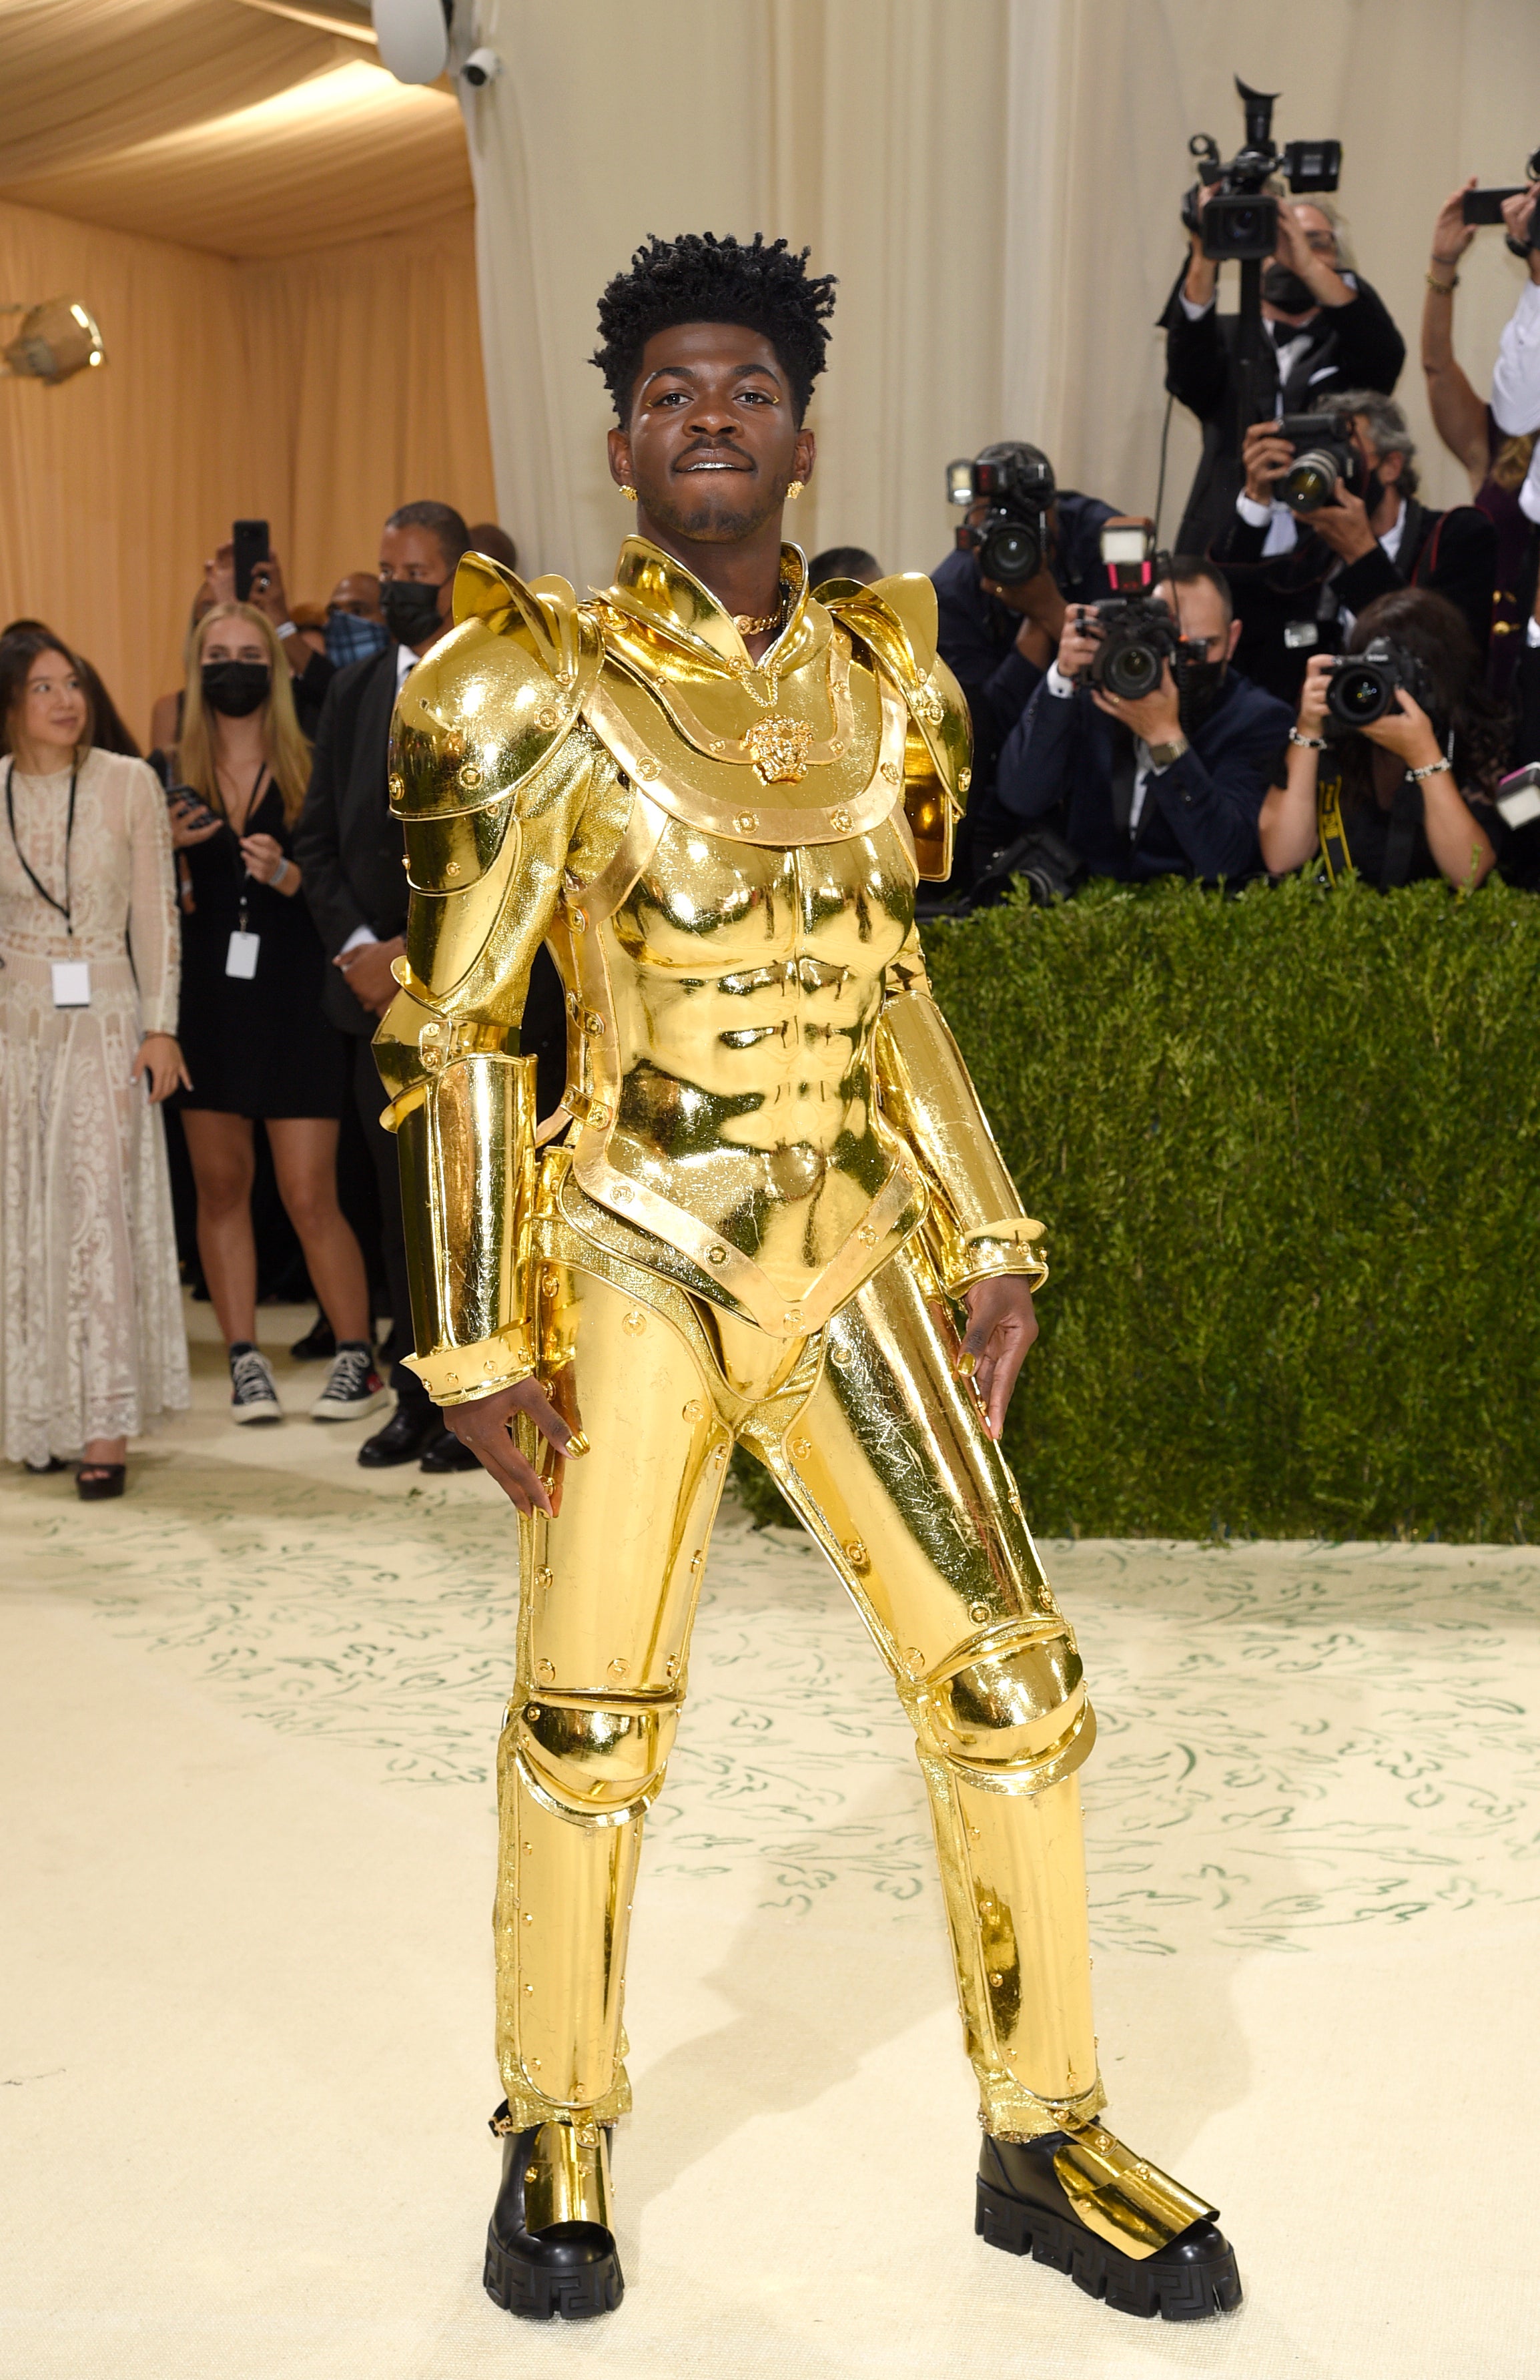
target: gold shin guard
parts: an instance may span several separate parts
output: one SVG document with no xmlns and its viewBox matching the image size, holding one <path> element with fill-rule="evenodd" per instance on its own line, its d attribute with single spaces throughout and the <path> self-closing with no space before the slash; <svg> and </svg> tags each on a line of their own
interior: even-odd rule
<svg viewBox="0 0 1540 2380">
<path fill-rule="evenodd" d="M 561 1223 L 548 1227 L 540 1276 L 546 1361 L 571 1357 L 571 1383 L 593 1454 L 564 1471 L 558 1517 L 524 1524 L 519 1668 L 500 1755 L 501 1860 L 496 1920 L 500 2063 L 512 2120 L 523 2128 L 562 2117 L 608 2125 L 629 2106 L 621 2024 L 625 1945 L 645 1811 L 659 1791 L 685 1687 L 689 1635 L 708 1541 L 734 1436 L 764 1460 L 852 1593 L 912 1720 L 931 1805 L 967 2046 L 988 2131 L 1011 2139 L 1085 2124 L 1103 2107 L 1091 2021 L 1084 1866 L 1075 1773 L 1095 1738 L 1073 1637 L 1049 1591 L 1009 1474 L 953 1365 L 956 1335 L 928 1265 L 912 1244 L 882 1268 L 814 1341 L 775 1343 L 606 1254 Z"/>
</svg>

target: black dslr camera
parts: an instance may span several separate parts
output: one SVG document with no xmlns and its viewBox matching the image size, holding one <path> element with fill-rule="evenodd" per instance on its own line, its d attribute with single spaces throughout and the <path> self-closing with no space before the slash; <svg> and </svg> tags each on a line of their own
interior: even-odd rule
<svg viewBox="0 0 1540 2380">
<path fill-rule="evenodd" d="M 1116 593 L 1085 608 L 1100 625 L 1096 653 L 1085 674 L 1085 682 L 1120 698 L 1136 700 L 1158 688 L 1165 662 L 1175 658 L 1179 640 L 1177 624 L 1168 605 L 1146 591 L 1170 569 L 1169 557 L 1154 553 L 1151 523 L 1131 516 L 1108 519 L 1101 533 L 1101 556 Z"/>
<path fill-rule="evenodd" d="M 1357 493 L 1362 481 L 1361 457 L 1350 439 L 1343 415 L 1326 412 L 1281 418 L 1276 434 L 1294 446 L 1294 461 L 1275 483 L 1274 495 L 1298 515 L 1313 513 L 1334 501 L 1339 483 Z"/>
<path fill-rule="evenodd" d="M 1182 219 L 1189 232 L 1201 234 L 1204 254 L 1214 260 L 1261 260 L 1272 257 L 1278 242 L 1278 201 L 1265 185 L 1281 172 L 1294 195 L 1334 191 L 1340 185 L 1341 144 L 1334 140 L 1291 141 L 1280 153 L 1270 137 L 1272 110 L 1278 95 L 1256 92 L 1235 78 L 1244 110 L 1245 141 L 1233 159 L 1221 163 L 1217 143 L 1207 133 L 1192 136 L 1188 152 L 1198 160 L 1199 181 L 1214 193 L 1200 212 L 1195 184 L 1182 198 Z"/>
<path fill-rule="evenodd" d="M 1406 647 L 1388 638 L 1375 638 L 1360 654 L 1339 656 L 1332 662 L 1326 701 L 1327 732 L 1337 738 L 1376 723 L 1385 716 L 1398 713 L 1397 693 L 1403 690 L 1425 711 L 1433 710 L 1434 692 L 1425 665 Z"/>
<path fill-rule="evenodd" d="M 958 546 L 976 552 L 983 577 L 1003 586 L 1021 585 L 1038 575 L 1047 552 L 1046 515 L 1055 500 L 1056 489 L 1051 464 L 1035 449 L 1025 445 L 988 450 L 977 459 L 954 461 L 947 467 L 948 502 L 969 509 L 981 500 L 988 504 L 984 519 L 976 524 L 964 521 L 955 533 Z"/>
</svg>

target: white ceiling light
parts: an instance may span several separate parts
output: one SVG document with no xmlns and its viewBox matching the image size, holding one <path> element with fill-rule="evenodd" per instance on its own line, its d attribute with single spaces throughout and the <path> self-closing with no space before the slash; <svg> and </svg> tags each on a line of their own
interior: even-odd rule
<svg viewBox="0 0 1540 2380">
<path fill-rule="evenodd" d="M 17 305 L 0 310 L 24 312 L 20 331 L 3 349 L 6 376 L 36 378 L 55 386 L 83 369 L 103 364 L 105 359 L 101 333 L 91 313 L 77 301 L 59 297 L 24 310 Z"/>
<path fill-rule="evenodd" d="M 430 83 L 445 71 L 448 61 L 448 0 L 372 0 L 372 18 L 382 61 L 399 81 L 414 84 Z"/>
</svg>

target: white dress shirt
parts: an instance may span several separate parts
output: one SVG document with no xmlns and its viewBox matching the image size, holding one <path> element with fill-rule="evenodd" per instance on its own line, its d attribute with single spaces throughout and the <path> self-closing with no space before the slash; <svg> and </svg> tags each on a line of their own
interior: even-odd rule
<svg viewBox="0 0 1540 2380">
<path fill-rule="evenodd" d="M 1152 763 L 1149 747 L 1143 738 L 1134 737 L 1135 771 L 1129 822 L 1130 840 L 1136 836 L 1151 776 L 1164 772 Z M 1068 698 L 1076 691 L 1074 683 L 1061 675 L 1055 658 L 1046 675 L 1047 691 L 1055 698 Z"/>
</svg>

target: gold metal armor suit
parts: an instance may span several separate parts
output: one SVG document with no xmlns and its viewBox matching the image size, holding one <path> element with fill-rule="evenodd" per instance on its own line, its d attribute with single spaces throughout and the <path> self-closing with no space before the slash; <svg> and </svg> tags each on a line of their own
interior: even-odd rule
<svg viewBox="0 0 1540 2380">
<path fill-rule="evenodd" d="M 581 1415 L 592 1459 L 547 1466 L 560 1511 L 524 1521 L 517 1674 L 500 1751 L 499 2057 L 512 2119 L 567 2143 L 530 2182 L 535 2225 L 603 2195 L 601 2131 L 629 2106 L 621 2019 L 627 1930 L 645 1812 L 661 1789 L 685 1687 L 691 1620 L 732 1444 L 741 1439 L 770 1469 L 854 1597 L 913 1724 L 932 1811 L 966 2036 L 988 2132 L 1016 2140 L 1067 2129 L 1101 2144 L 1077 1778 L 1095 1731 L 1073 1633 L 1054 1605 L 1009 1474 L 956 1364 L 954 1303 L 971 1283 L 1006 1271 L 1042 1281 L 1037 1243 L 928 985 L 913 916 L 916 878 L 947 873 L 952 827 L 968 785 L 967 711 L 936 650 L 936 596 L 923 577 L 808 591 L 801 552 L 783 548 L 786 625 L 758 665 L 722 607 L 685 568 L 633 537 L 606 593 L 583 605 L 561 578 L 523 583 L 481 556 L 460 565 L 454 630 L 411 674 L 395 711 L 390 780 L 413 886 L 401 989 L 375 1039 L 400 1148 L 419 1374 L 441 1403 L 475 1398 L 538 1372 L 560 1411 Z M 564 1109 L 536 1135 L 532 1062 L 515 1054 L 530 964 L 543 938 L 563 975 L 571 1026 Z"/>
</svg>

